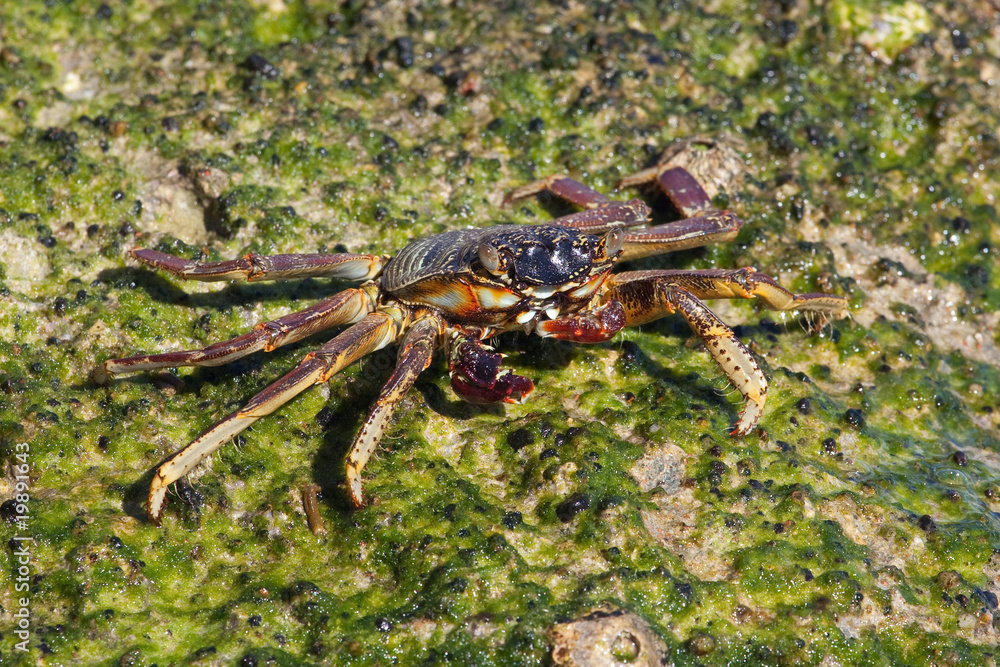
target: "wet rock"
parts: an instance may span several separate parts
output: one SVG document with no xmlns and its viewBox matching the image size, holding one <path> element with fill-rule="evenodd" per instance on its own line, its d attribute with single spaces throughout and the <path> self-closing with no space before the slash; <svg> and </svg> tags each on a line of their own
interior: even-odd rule
<svg viewBox="0 0 1000 667">
<path fill-rule="evenodd" d="M 648 492 L 658 487 L 668 494 L 676 493 L 680 488 L 685 475 L 685 468 L 687 455 L 684 450 L 670 442 L 647 453 L 635 463 L 630 472 L 643 492 Z"/>
<path fill-rule="evenodd" d="M 553 643 L 552 659 L 555 666 L 562 667 L 600 667 L 622 665 L 649 667 L 669 664 L 669 655 L 666 645 L 642 618 L 630 612 L 620 610 L 602 609 L 577 620 L 555 625 L 549 633 Z"/>
</svg>

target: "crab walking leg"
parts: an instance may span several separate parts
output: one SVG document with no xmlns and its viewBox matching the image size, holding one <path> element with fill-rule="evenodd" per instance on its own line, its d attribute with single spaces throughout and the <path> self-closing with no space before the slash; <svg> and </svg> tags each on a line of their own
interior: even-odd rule
<svg viewBox="0 0 1000 667">
<path fill-rule="evenodd" d="M 351 280 L 366 280 L 377 276 L 381 271 L 385 259 L 377 255 L 357 254 L 290 254 L 266 256 L 250 253 L 236 260 L 212 262 L 201 262 L 185 259 L 145 248 L 137 248 L 130 252 L 134 258 L 150 266 L 167 271 L 184 279 L 203 281 L 245 280 L 249 281 L 272 280 L 307 277 L 336 277 Z"/>
<path fill-rule="evenodd" d="M 623 179 L 617 185 L 617 189 L 642 185 L 651 182 L 655 182 L 670 201 L 684 217 L 692 217 L 707 212 L 713 208 L 713 204 L 710 198 L 701 185 L 687 170 L 681 167 L 664 168 L 660 165 L 644 170 Z"/>
<path fill-rule="evenodd" d="M 623 202 L 614 202 L 604 207 L 588 209 L 556 218 L 548 223 L 556 226 L 573 228 L 591 234 L 598 234 L 607 232 L 614 228 L 625 228 L 643 225 L 648 221 L 651 211 L 647 204 L 637 198 Z"/>
<path fill-rule="evenodd" d="M 350 495 L 355 507 L 364 506 L 361 472 L 381 439 L 387 424 L 404 395 L 410 390 L 421 372 L 430 364 L 434 350 L 445 328 L 444 320 L 438 314 L 429 314 L 425 318 L 417 320 L 406 333 L 400 345 L 396 366 L 355 440 L 347 458 L 346 477 Z"/>
<path fill-rule="evenodd" d="M 519 187 L 511 191 L 505 196 L 502 205 L 506 206 L 513 202 L 533 196 L 543 192 L 547 192 L 566 201 L 587 209 L 603 207 L 615 203 L 612 199 L 582 183 L 565 175 L 553 175 Z"/>
<path fill-rule="evenodd" d="M 732 270 L 713 269 L 701 270 L 659 270 L 626 272 L 615 274 L 612 278 L 617 285 L 638 281 L 662 280 L 688 291 L 701 299 L 732 298 L 758 298 L 769 309 L 777 311 L 802 311 L 819 314 L 822 318 L 839 319 L 847 315 L 848 300 L 844 297 L 821 293 L 795 294 L 784 288 L 773 278 L 765 274 L 758 273 L 751 267 Z"/>
<path fill-rule="evenodd" d="M 654 320 L 674 312 L 679 312 L 705 344 L 713 359 L 744 398 L 745 404 L 731 434 L 738 436 L 746 435 L 755 427 L 763 411 L 768 387 L 767 381 L 751 353 L 738 339 L 729 327 L 692 293 L 666 280 L 652 279 L 613 284 L 605 295 L 606 300 L 619 302 L 625 311 L 626 325 L 633 326 Z"/>
<path fill-rule="evenodd" d="M 393 309 L 392 313 L 381 311 L 369 314 L 365 318 L 318 349 L 309 353 L 295 369 L 259 393 L 240 409 L 221 420 L 163 463 L 156 472 L 150 487 L 148 502 L 148 517 L 158 525 L 163 509 L 167 487 L 182 477 L 221 446 L 262 417 L 271 413 L 309 387 L 325 381 L 356 360 L 391 343 L 406 324 L 406 313 Z"/>
<path fill-rule="evenodd" d="M 131 372 L 178 366 L 219 366 L 261 350 L 269 352 L 279 347 L 302 339 L 321 330 L 342 324 L 354 323 L 375 309 L 373 297 L 364 288 L 346 290 L 325 299 L 310 307 L 270 321 L 257 324 L 252 331 L 229 340 L 213 344 L 201 349 L 138 356 L 108 360 L 96 368 L 92 376 L 97 384 L 105 384 L 111 375 L 126 372 Z"/>
<path fill-rule="evenodd" d="M 644 229 L 626 231 L 624 242 L 624 251 L 619 261 L 626 261 L 654 255 L 694 248 L 714 243 L 734 240 L 744 222 L 730 211 L 712 211 L 706 214 Z"/>
</svg>

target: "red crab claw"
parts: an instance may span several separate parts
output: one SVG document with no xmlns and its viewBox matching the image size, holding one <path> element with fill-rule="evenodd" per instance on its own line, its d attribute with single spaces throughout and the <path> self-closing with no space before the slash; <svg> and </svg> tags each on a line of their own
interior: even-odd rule
<svg viewBox="0 0 1000 667">
<path fill-rule="evenodd" d="M 509 369 L 500 368 L 502 355 L 489 352 L 476 342 L 471 340 L 464 340 L 456 346 L 453 352 L 451 366 L 451 383 L 455 392 L 466 401 L 479 404 L 501 402 L 520 403 L 533 391 L 534 385 L 530 379 L 515 374 Z"/>
</svg>

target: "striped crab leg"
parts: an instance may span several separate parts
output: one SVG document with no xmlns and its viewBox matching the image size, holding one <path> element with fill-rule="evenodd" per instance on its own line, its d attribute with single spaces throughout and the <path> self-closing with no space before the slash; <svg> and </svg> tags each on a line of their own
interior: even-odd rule
<svg viewBox="0 0 1000 667">
<path fill-rule="evenodd" d="M 435 349 L 445 330 L 445 322 L 439 314 L 429 311 L 417 316 L 400 343 L 395 369 L 383 388 L 376 402 L 355 439 L 347 458 L 347 483 L 350 496 L 355 506 L 361 508 L 364 504 L 361 472 L 379 443 L 386 427 L 400 401 L 412 387 L 420 373 L 429 366 Z"/>
<path fill-rule="evenodd" d="M 628 326 L 641 324 L 678 311 L 704 342 L 713 359 L 745 399 L 745 406 L 732 432 L 736 436 L 746 435 L 755 427 L 763 410 L 768 386 L 767 381 L 749 350 L 741 343 L 729 327 L 704 304 L 701 299 L 728 298 L 758 298 L 770 309 L 782 311 L 800 310 L 807 313 L 816 313 L 823 319 L 836 319 L 847 315 L 847 299 L 827 294 L 795 294 L 782 287 L 772 278 L 748 268 L 733 270 L 675 270 L 626 272 L 612 275 L 603 298 L 623 305 Z"/>
<path fill-rule="evenodd" d="M 676 312 L 681 314 L 695 333 L 701 338 L 713 359 L 744 398 L 744 406 L 731 433 L 736 436 L 745 436 L 755 427 L 763 411 L 768 388 L 767 380 L 750 352 L 739 340 L 728 326 L 691 292 L 666 279 L 651 279 L 612 284 L 604 296 L 608 300 L 620 303 L 624 310 L 627 326 L 639 325 Z"/>
<path fill-rule="evenodd" d="M 796 311 L 818 315 L 822 322 L 839 319 L 847 316 L 848 300 L 844 297 L 823 293 L 795 294 L 783 287 L 771 276 L 757 272 L 751 266 L 738 269 L 666 270 L 631 271 L 614 274 L 611 279 L 617 285 L 638 281 L 665 281 L 689 291 L 700 299 L 737 298 L 757 298 L 770 310 L 789 312 Z"/>
<path fill-rule="evenodd" d="M 181 366 L 216 366 L 228 363 L 259 351 L 271 352 L 279 347 L 298 341 L 319 331 L 343 324 L 354 323 L 375 309 L 376 297 L 370 289 L 363 288 L 345 290 L 329 297 L 309 307 L 271 321 L 259 323 L 250 331 L 227 341 L 223 341 L 198 349 L 106 360 L 92 372 L 92 379 L 99 384 L 106 384 L 111 376 L 115 374 Z"/>
<path fill-rule="evenodd" d="M 312 385 L 324 382 L 356 360 L 393 342 L 408 323 L 408 310 L 387 308 L 368 315 L 315 351 L 308 353 L 297 367 L 253 397 L 249 402 L 208 429 L 184 448 L 167 459 L 156 471 L 150 487 L 147 512 L 150 519 L 156 524 L 160 523 L 168 486 L 183 476 L 220 447 L 262 417 L 271 413 Z"/>
<path fill-rule="evenodd" d="M 239 259 L 214 262 L 203 262 L 191 260 L 144 248 L 136 248 L 130 253 L 135 259 L 155 268 L 161 269 L 185 279 L 203 281 L 244 280 L 248 281 L 273 280 L 308 277 L 335 277 L 350 280 L 367 280 L 379 275 L 386 258 L 375 255 L 342 253 L 338 254 L 290 254 L 266 256 L 250 252 Z"/>
<path fill-rule="evenodd" d="M 681 167 L 668 170 L 656 181 L 674 205 L 686 217 L 680 220 L 647 228 L 635 229 L 649 221 L 650 209 L 642 200 L 616 201 L 565 175 L 556 175 L 525 185 L 510 192 L 504 200 L 504 204 L 543 192 L 548 193 L 584 210 L 557 218 L 551 224 L 576 228 L 591 234 L 605 233 L 614 227 L 626 228 L 623 253 L 619 260 L 624 261 L 733 240 L 744 222 L 731 212 L 714 209 L 711 200 L 693 176 Z"/>
</svg>

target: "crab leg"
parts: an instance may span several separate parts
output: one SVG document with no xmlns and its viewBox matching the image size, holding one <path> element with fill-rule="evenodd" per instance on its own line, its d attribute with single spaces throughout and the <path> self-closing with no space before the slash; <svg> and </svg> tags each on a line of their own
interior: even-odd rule
<svg viewBox="0 0 1000 667">
<path fill-rule="evenodd" d="M 765 274 L 757 273 L 751 266 L 732 270 L 709 269 L 705 270 L 658 270 L 623 272 L 610 277 L 616 286 L 637 281 L 665 281 L 682 288 L 702 299 L 731 298 L 759 298 L 771 311 L 802 311 L 819 314 L 823 318 L 839 319 L 847 315 L 847 298 L 823 293 L 795 294 L 784 288 L 773 278 Z"/>
<path fill-rule="evenodd" d="M 443 318 L 434 312 L 416 320 L 400 343 L 396 366 L 355 440 L 347 458 L 346 476 L 350 496 L 356 507 L 364 506 L 361 472 L 370 458 L 382 436 L 387 424 L 404 395 L 410 390 L 421 372 L 430 364 L 435 347 L 444 330 L 445 324 Z"/>
<path fill-rule="evenodd" d="M 624 251 L 621 257 L 621 262 L 664 253 L 693 248 L 734 239 L 743 223 L 741 219 L 728 211 L 719 211 L 715 210 L 702 215 L 644 229 L 626 231 L 624 242 Z"/>
<path fill-rule="evenodd" d="M 515 201 L 533 196 L 543 192 L 547 192 L 561 199 L 586 209 L 592 209 L 612 205 L 616 202 L 605 195 L 576 180 L 564 175 L 553 175 L 516 188 L 506 195 L 501 205 L 505 206 Z"/>
<path fill-rule="evenodd" d="M 624 202 L 614 202 L 604 207 L 588 209 L 556 218 L 547 224 L 574 228 L 590 234 L 598 234 L 607 232 L 614 228 L 633 227 L 645 224 L 650 216 L 650 209 L 642 200 L 634 199 Z"/>
<path fill-rule="evenodd" d="M 95 369 L 92 378 L 99 384 L 105 384 L 112 374 L 178 366 L 219 366 L 261 350 L 269 352 L 279 347 L 302 339 L 321 330 L 338 325 L 356 322 L 375 309 L 373 297 L 362 288 L 344 290 L 307 308 L 271 321 L 257 324 L 252 331 L 229 340 L 213 344 L 201 349 L 165 353 L 107 360 Z"/>
<path fill-rule="evenodd" d="M 639 172 L 623 179 L 617 185 L 618 189 L 655 182 L 670 201 L 685 218 L 693 217 L 706 212 L 714 208 L 712 201 L 699 182 L 685 169 L 681 167 L 674 167 L 665 169 L 661 166 L 656 166 Z"/>
<path fill-rule="evenodd" d="M 137 248 L 130 252 L 134 258 L 150 266 L 167 271 L 185 279 L 205 281 L 241 280 L 252 281 L 310 277 L 334 277 L 352 280 L 366 280 L 377 276 L 381 271 L 384 259 L 378 255 L 356 254 L 291 254 L 266 256 L 250 253 L 236 260 L 212 262 L 201 262 L 185 259 L 145 248 Z"/>
<path fill-rule="evenodd" d="M 631 227 L 646 224 L 650 214 L 650 208 L 640 199 L 633 199 L 625 202 L 613 200 L 581 183 L 564 175 L 558 175 L 542 179 L 518 188 L 507 194 L 503 202 L 504 207 L 512 202 L 532 196 L 542 192 L 547 192 L 567 202 L 583 208 L 582 211 L 557 218 L 551 224 L 579 229 L 586 232 L 595 234 L 609 231 L 616 227 Z"/>
<path fill-rule="evenodd" d="M 705 344 L 713 359 L 744 398 L 745 403 L 732 432 L 736 436 L 746 435 L 755 427 L 762 413 L 768 386 L 767 381 L 749 350 L 741 343 L 729 327 L 692 293 L 667 279 L 653 278 L 613 284 L 604 296 L 608 302 L 616 301 L 624 308 L 627 327 L 642 324 L 678 311 Z"/>
<path fill-rule="evenodd" d="M 646 229 L 628 230 L 625 235 L 622 261 L 733 240 L 744 222 L 728 211 L 712 210 L 712 204 L 706 193 L 692 176 L 683 168 L 673 168 L 664 173 L 665 182 L 661 181 L 664 190 L 673 203 L 687 218 Z M 551 224 L 575 228 L 588 233 L 606 232 L 615 227 L 635 227 L 648 221 L 651 209 L 638 198 L 624 202 L 615 201 L 566 176 L 554 176 L 521 187 L 508 194 L 504 204 L 545 191 L 585 210 L 555 219 Z"/>
<path fill-rule="evenodd" d="M 394 309 L 367 314 L 361 321 L 349 328 L 315 351 L 308 353 L 295 369 L 254 396 L 249 402 L 208 429 L 184 448 L 170 457 L 157 469 L 150 487 L 148 502 L 148 517 L 158 525 L 163 509 L 167 487 L 182 477 L 221 446 L 262 417 L 271 413 L 312 385 L 327 381 L 345 367 L 365 355 L 386 346 L 396 339 L 408 319 L 405 311 Z"/>
</svg>

